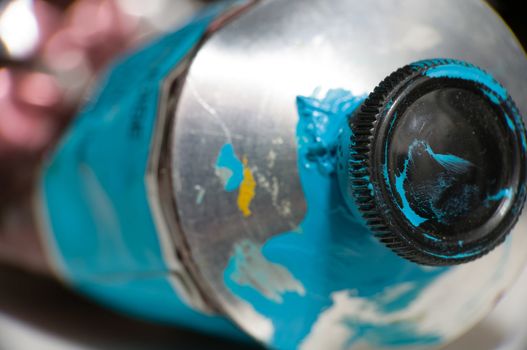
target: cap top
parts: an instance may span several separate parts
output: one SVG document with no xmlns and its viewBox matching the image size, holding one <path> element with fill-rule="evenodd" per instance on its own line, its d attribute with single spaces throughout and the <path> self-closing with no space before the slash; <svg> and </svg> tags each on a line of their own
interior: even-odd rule
<svg viewBox="0 0 527 350">
<path fill-rule="evenodd" d="M 351 157 L 358 161 L 351 168 L 352 191 L 362 214 L 381 241 L 405 258 L 425 265 L 452 265 L 472 260 L 486 254 L 504 240 L 516 222 L 525 199 L 525 130 L 517 109 L 503 87 L 484 71 L 467 63 L 453 60 L 422 61 L 399 69 L 379 85 L 351 120 L 353 135 Z M 363 178 L 366 172 L 371 183 L 369 192 L 355 180 Z"/>
</svg>

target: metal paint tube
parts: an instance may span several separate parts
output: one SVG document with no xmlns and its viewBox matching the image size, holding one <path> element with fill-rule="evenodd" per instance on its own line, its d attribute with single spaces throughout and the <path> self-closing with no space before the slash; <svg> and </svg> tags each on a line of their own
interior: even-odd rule
<svg viewBox="0 0 527 350">
<path fill-rule="evenodd" d="M 471 240 L 455 240 L 459 255 L 446 248 L 449 238 L 431 230 L 416 238 L 416 247 L 424 247 L 415 256 L 448 265 L 446 259 L 467 263 L 455 267 L 416 263 L 408 258 L 404 234 L 395 248 L 376 229 L 381 224 L 364 214 L 364 204 L 355 193 L 376 198 L 384 185 L 392 193 L 390 215 L 400 210 L 409 234 L 435 221 L 445 225 L 465 213 L 457 206 L 446 214 L 416 205 L 421 197 L 408 189 L 416 181 L 415 164 L 425 159 L 457 179 L 476 163 L 463 156 L 418 138 L 393 159 L 381 157 L 376 171 L 365 171 L 372 165 L 361 158 L 361 121 L 369 116 L 368 103 L 379 97 L 369 94 L 387 74 L 407 64 L 408 81 L 418 80 L 432 89 L 448 89 L 433 85 L 439 80 L 454 84 L 480 84 L 475 98 L 511 112 L 503 121 L 505 135 L 518 135 L 518 148 L 525 147 L 525 132 L 519 113 L 527 113 L 527 60 L 502 22 L 479 1 L 407 1 L 403 2 L 363 1 L 273 0 L 257 2 L 229 2 L 212 7 L 186 25 L 113 65 L 43 170 L 39 205 L 44 241 L 58 275 L 79 291 L 127 314 L 237 338 L 250 337 L 273 349 L 391 349 L 435 347 L 454 339 L 485 315 L 522 268 L 527 239 L 515 228 L 504 243 L 480 259 L 469 262 Z M 384 101 L 375 117 L 392 117 L 385 129 L 386 136 L 398 132 L 407 114 L 396 114 L 403 104 L 394 99 Z M 526 186 L 517 185 L 484 194 L 487 207 L 524 198 Z M 369 146 L 388 154 L 390 143 Z M 506 104 L 511 96 L 519 103 L 517 109 Z M 519 215 L 520 204 L 504 211 Z M 465 27 L 482 28 L 481 32 L 465 33 Z M 453 60 L 423 60 L 432 57 L 449 57 Z"/>
</svg>

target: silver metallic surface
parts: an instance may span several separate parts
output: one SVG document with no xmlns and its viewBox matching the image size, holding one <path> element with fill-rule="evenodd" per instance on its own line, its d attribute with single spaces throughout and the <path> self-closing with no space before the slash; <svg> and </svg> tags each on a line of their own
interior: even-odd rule
<svg viewBox="0 0 527 350">
<path fill-rule="evenodd" d="M 194 309 L 207 314 L 213 314 L 217 312 L 214 305 L 208 300 L 207 295 L 203 290 L 204 286 L 196 281 L 200 274 L 189 257 L 189 250 L 178 222 L 179 218 L 174 213 L 176 209 L 173 196 L 170 190 L 172 184 L 170 159 L 167 151 L 172 133 L 169 126 L 177 101 L 177 97 L 182 87 L 192 59 L 201 46 L 206 40 L 209 33 L 205 33 L 195 46 L 164 80 L 160 89 L 160 95 L 155 128 L 151 146 L 146 177 L 146 184 L 149 195 L 149 201 L 160 240 L 164 258 L 170 268 L 171 274 L 170 280 L 173 287 L 183 301 Z M 225 1 L 225 7 L 211 25 L 210 32 L 228 22 L 229 18 L 234 17 L 250 5 L 251 0 L 237 0 L 233 1 Z"/>
<path fill-rule="evenodd" d="M 206 284 L 205 289 L 214 291 L 218 303 L 244 330 L 263 340 L 267 320 L 253 312 L 248 304 L 235 298 L 224 286 L 223 273 L 235 243 L 246 238 L 262 243 L 274 235 L 294 229 L 304 216 L 306 208 L 296 166 L 296 149 L 295 130 L 298 117 L 295 102 L 298 95 L 311 96 L 316 89 L 344 88 L 358 95 L 369 93 L 384 77 L 397 68 L 413 61 L 429 58 L 447 57 L 469 61 L 491 72 L 509 91 L 523 115 L 527 115 L 527 62 L 521 48 L 502 21 L 480 0 L 402 0 L 398 1 L 360 0 L 323 1 L 319 0 L 268 0 L 260 3 L 214 35 L 201 49 L 192 64 L 177 106 L 171 147 L 173 188 L 179 221 L 190 249 L 190 253 Z M 439 308 L 442 293 L 452 293 L 449 298 L 458 298 L 460 308 L 464 301 L 475 300 L 473 305 L 445 331 L 449 338 L 456 336 L 483 316 L 514 279 L 523 264 L 527 241 L 519 225 L 512 233 L 510 243 L 479 261 L 452 270 L 452 278 L 439 281 L 434 294 L 420 310 L 437 312 L 437 322 L 451 322 L 452 310 Z M 253 213 L 248 219 L 241 216 L 232 193 L 225 193 L 221 180 L 215 173 L 215 165 L 219 150 L 224 143 L 233 143 L 238 154 L 245 156 L 260 189 L 251 206 Z M 485 295 L 474 296 L 470 289 L 452 288 L 470 277 L 476 279 L 474 284 L 486 289 Z M 197 189 L 204 192 L 204 202 L 197 201 Z M 274 155 L 274 162 L 268 162 L 271 149 Z M 264 185 L 275 182 L 277 190 Z M 520 221 L 525 225 L 525 213 Z"/>
<path fill-rule="evenodd" d="M 169 266 L 171 273 L 170 282 L 180 298 L 188 305 L 197 310 L 207 313 L 212 313 L 211 309 L 204 300 L 189 270 L 184 261 L 183 255 L 185 251 L 182 235 L 172 213 L 173 203 L 170 193 L 160 189 L 169 187 L 169 172 L 163 159 L 162 148 L 169 134 L 166 125 L 169 112 L 173 110 L 173 100 L 168 97 L 173 93 L 189 65 L 190 57 L 186 58 L 172 72 L 165 80 L 161 89 L 161 96 L 151 150 L 146 178 L 146 184 L 149 194 L 149 203 L 151 207 L 163 251 L 163 257 Z"/>
</svg>

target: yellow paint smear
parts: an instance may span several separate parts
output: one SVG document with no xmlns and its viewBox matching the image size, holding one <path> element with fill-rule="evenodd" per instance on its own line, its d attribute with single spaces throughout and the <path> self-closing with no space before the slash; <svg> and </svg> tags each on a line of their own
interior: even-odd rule
<svg viewBox="0 0 527 350">
<path fill-rule="evenodd" d="M 243 180 L 240 187 L 238 196 L 237 203 L 239 209 L 245 217 L 249 217 L 252 213 L 250 209 L 251 203 L 255 196 L 256 181 L 255 180 L 251 170 L 249 169 L 247 157 L 243 157 Z"/>
</svg>

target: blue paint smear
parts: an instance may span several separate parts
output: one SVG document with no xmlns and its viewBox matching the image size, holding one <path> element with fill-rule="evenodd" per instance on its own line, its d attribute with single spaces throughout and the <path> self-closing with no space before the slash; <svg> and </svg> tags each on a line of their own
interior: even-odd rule
<svg viewBox="0 0 527 350">
<path fill-rule="evenodd" d="M 492 202 L 500 201 L 506 198 L 511 200 L 514 192 L 512 188 L 505 188 L 496 193 L 497 194 L 487 196 L 486 200 L 485 201 L 485 205 L 489 207 L 491 201 Z"/>
<path fill-rule="evenodd" d="M 297 106 L 300 114 L 300 118 L 303 123 L 299 123 L 297 127 L 297 141 L 298 147 L 302 150 L 305 160 L 303 167 L 308 168 L 316 167 L 321 172 L 327 175 L 331 174 L 335 169 L 337 161 L 336 153 L 338 148 L 338 137 L 342 132 L 342 124 L 329 119 L 333 114 L 333 119 L 343 120 L 358 107 L 365 97 L 352 96 L 349 92 L 342 90 L 330 90 L 327 95 L 325 100 L 321 101 L 313 97 L 297 97 Z"/>
<path fill-rule="evenodd" d="M 523 126 L 522 127 L 521 134 L 521 138 L 523 151 L 527 152 L 527 137 L 526 132 Z"/>
<path fill-rule="evenodd" d="M 217 159 L 216 168 L 221 169 L 223 168 L 228 169 L 229 173 L 227 178 L 224 179 L 225 181 L 224 189 L 228 192 L 234 191 L 238 189 L 243 181 L 244 177 L 243 172 L 243 164 L 236 155 L 233 148 L 232 144 L 224 144 L 220 151 Z"/>
<path fill-rule="evenodd" d="M 400 175 L 397 175 L 395 180 L 395 185 L 397 193 L 399 193 L 402 203 L 399 207 L 402 212 L 410 223 L 415 227 L 417 227 L 428 220 L 428 218 L 425 218 L 417 214 L 411 206 L 408 200 L 404 186 L 404 184 L 407 180 L 408 166 L 411 159 L 411 152 L 412 148 L 410 148 L 409 155 L 405 161 L 403 170 Z"/>
<path fill-rule="evenodd" d="M 442 166 L 447 170 L 458 174 L 462 174 L 467 172 L 473 165 L 471 162 L 457 156 L 450 154 L 441 154 L 435 153 L 432 149 L 429 144 L 426 144 L 425 147 L 428 154 Z"/>
<path fill-rule="evenodd" d="M 470 202 L 479 195 L 479 189 L 477 185 L 471 185 L 467 184 L 449 196 L 449 198 L 447 202 L 440 205 L 441 200 L 444 196 L 445 191 L 451 187 L 455 181 L 451 174 L 447 173 L 441 173 L 437 175 L 437 180 L 423 189 L 424 193 L 428 193 L 428 198 L 427 202 L 437 221 L 446 225 L 450 225 L 451 221 L 461 216 L 464 216 L 468 214 L 470 210 Z"/>
<path fill-rule="evenodd" d="M 508 126 L 512 131 L 516 131 L 516 126 L 508 114 L 506 114 L 506 121 Z"/>
<path fill-rule="evenodd" d="M 499 191 L 497 194 L 489 196 L 487 198 L 488 201 L 496 201 L 501 200 L 505 198 L 512 198 L 513 191 L 512 188 L 507 188 Z"/>
<path fill-rule="evenodd" d="M 429 78 L 440 78 L 444 77 L 461 79 L 474 81 L 480 83 L 489 88 L 505 101 L 508 97 L 508 94 L 505 88 L 498 83 L 494 78 L 480 69 L 469 65 L 462 65 L 459 63 L 452 63 L 450 64 L 442 65 L 428 69 L 425 73 Z"/>
<path fill-rule="evenodd" d="M 525 128 L 520 113 L 514 105 L 506 89 L 496 80 L 489 74 L 481 69 L 464 62 L 450 59 L 432 59 L 416 62 L 411 65 L 418 69 L 424 69 L 429 68 L 425 73 L 428 77 L 435 78 L 447 77 L 468 80 L 483 84 L 482 92 L 494 103 L 498 105 L 505 104 L 513 110 L 513 117 L 507 115 L 507 124 L 512 131 L 519 129 L 523 150 L 527 152 L 527 137 Z M 434 65 L 439 65 L 436 67 L 431 67 Z"/>
<path fill-rule="evenodd" d="M 471 257 L 480 253 L 481 252 L 481 248 L 477 248 L 470 251 L 464 252 L 466 253 L 461 253 L 453 255 L 449 255 L 439 254 L 428 251 L 425 252 L 428 254 L 439 258 L 448 259 L 462 259 Z"/>
<path fill-rule="evenodd" d="M 496 94 L 485 89 L 482 89 L 482 91 L 494 104 L 499 105 L 502 103 Z"/>
<path fill-rule="evenodd" d="M 425 218 L 416 213 L 409 203 L 408 194 L 404 186 L 407 179 L 408 167 L 413 160 L 413 156 L 417 149 L 423 150 L 433 159 L 447 171 L 438 174 L 436 181 L 418 192 L 427 194 L 428 200 L 428 204 L 436 219 L 440 222 L 448 224 L 448 217 L 457 217 L 467 211 L 467 207 L 472 197 L 477 191 L 477 186 L 465 186 L 462 192 L 455 198 L 449 200 L 450 205 L 445 209 L 436 208 L 436 204 L 440 199 L 444 191 L 452 185 L 455 179 L 455 175 L 465 173 L 474 165 L 470 162 L 457 156 L 450 154 L 436 154 L 427 142 L 420 140 L 415 140 L 409 147 L 408 154 L 404 164 L 403 172 L 395 177 L 395 183 L 396 191 L 400 196 L 402 204 L 398 206 L 410 223 L 416 227 L 427 221 L 430 218 Z"/>
<path fill-rule="evenodd" d="M 428 239 L 435 242 L 441 242 L 442 240 L 432 235 L 424 233 L 423 236 Z"/>
<path fill-rule="evenodd" d="M 320 315 L 333 306 L 332 294 L 341 291 L 353 291 L 355 296 L 374 302 L 380 313 L 388 314 L 407 308 L 417 296 L 439 276 L 448 270 L 444 268 L 424 269 L 399 257 L 379 242 L 350 212 L 342 195 L 336 173 L 334 155 L 339 152 L 336 139 L 344 132 L 348 132 L 347 117 L 362 101 L 349 92 L 342 90 L 331 90 L 322 100 L 315 97 L 298 97 L 297 104 L 300 117 L 297 127 L 298 155 L 298 167 L 307 205 L 307 212 L 297 231 L 280 233 L 263 244 L 262 253 L 269 261 L 283 266 L 302 284 L 306 292 L 305 297 L 293 292 L 285 292 L 282 296 L 282 303 L 273 302 L 250 286 L 237 284 L 233 278 L 239 267 L 233 257 L 224 272 L 224 284 L 234 295 L 248 302 L 262 315 L 272 321 L 275 331 L 271 346 L 280 349 L 296 349 L 309 334 Z M 437 334 L 419 334 L 412 323 L 379 325 L 343 319 L 342 323 L 347 325 L 354 336 L 348 340 L 350 347 L 360 341 L 366 341 L 375 347 L 432 344 L 440 343 L 441 339 Z M 395 299 L 388 301 L 381 297 L 387 288 L 399 286 L 404 283 L 412 286 Z"/>
<path fill-rule="evenodd" d="M 383 334 L 384 342 L 383 346 L 388 347 L 405 347 L 409 344 L 416 346 L 422 345 L 426 346 L 432 344 L 439 343 L 441 339 L 435 335 L 423 336 L 419 339 L 415 339 L 414 330 L 405 323 L 388 325 L 368 324 L 361 324 L 352 318 L 344 322 L 348 327 L 359 330 L 348 342 L 348 346 L 350 347 L 355 343 L 359 341 L 364 341 L 375 344 L 376 339 L 375 336 L 378 332 Z"/>
</svg>

